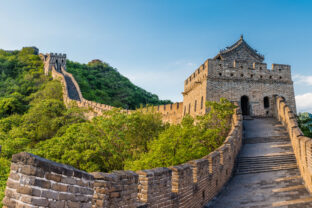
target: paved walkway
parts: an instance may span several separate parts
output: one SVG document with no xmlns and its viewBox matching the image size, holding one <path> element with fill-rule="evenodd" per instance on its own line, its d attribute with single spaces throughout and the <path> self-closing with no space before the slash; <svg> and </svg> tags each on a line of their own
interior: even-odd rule
<svg viewBox="0 0 312 208">
<path fill-rule="evenodd" d="M 65 79 L 67 85 L 68 93 L 69 98 L 73 100 L 77 100 L 80 101 L 80 99 L 78 91 L 75 86 L 71 78 L 72 77 L 70 77 L 66 75 L 64 75 Z"/>
<path fill-rule="evenodd" d="M 305 188 L 298 169 L 296 163 L 288 135 L 283 126 L 274 119 L 255 119 L 253 120 L 244 120 L 244 145 L 239 156 L 234 176 L 229 183 L 215 200 L 206 206 L 210 208 L 265 208 L 269 207 L 290 208 L 305 208 L 312 207 L 312 197 Z"/>
</svg>

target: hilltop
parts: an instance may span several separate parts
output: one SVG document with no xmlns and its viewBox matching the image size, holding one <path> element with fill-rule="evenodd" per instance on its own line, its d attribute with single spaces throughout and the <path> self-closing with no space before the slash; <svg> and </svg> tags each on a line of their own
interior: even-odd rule
<svg viewBox="0 0 312 208">
<path fill-rule="evenodd" d="M 67 61 L 67 71 L 73 74 L 80 87 L 83 97 L 89 100 L 108 105 L 116 107 L 121 107 L 125 109 L 135 109 L 142 105 L 144 106 L 148 104 L 155 105 L 159 105 L 171 103 L 171 100 L 159 100 L 158 96 L 147 91 L 133 84 L 130 80 L 119 73 L 116 69 L 112 67 L 108 64 L 99 60 L 94 60 L 86 64 L 81 64 L 77 62 Z"/>
</svg>

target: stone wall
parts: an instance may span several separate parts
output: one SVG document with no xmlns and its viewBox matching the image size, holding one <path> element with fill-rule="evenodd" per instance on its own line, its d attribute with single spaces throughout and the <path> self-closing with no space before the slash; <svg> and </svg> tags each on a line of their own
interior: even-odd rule
<svg viewBox="0 0 312 208">
<path fill-rule="evenodd" d="M 28 153 L 23 152 L 12 156 L 12 160 L 10 174 L 7 182 L 7 186 L 5 192 L 5 197 L 3 200 L 4 208 L 10 208 L 21 207 L 25 208 L 44 207 L 53 207 L 57 208 L 74 207 L 84 208 L 91 207 L 91 203 L 93 195 L 93 176 L 83 171 L 78 170 L 71 167 L 53 162 Z"/>
<path fill-rule="evenodd" d="M 241 97 L 245 95 L 249 100 L 249 107 L 251 116 L 273 116 L 272 106 L 271 104 L 269 108 L 264 108 L 264 97 L 268 97 L 272 105 L 273 96 L 276 95 L 283 96 L 292 110 L 296 113 L 296 109 L 293 85 L 291 77 L 290 65 L 274 64 L 272 65 L 272 69 L 267 69 L 267 64 L 263 63 L 253 63 L 245 61 L 235 61 L 231 62 L 212 59 L 208 59 L 205 63 L 200 66 L 192 75 L 185 80 L 183 96 L 184 94 L 184 113 L 188 113 L 192 115 L 197 115 L 205 113 L 205 109 L 201 110 L 201 100 L 208 101 L 219 101 L 221 97 L 234 102 L 241 102 Z"/>
<path fill-rule="evenodd" d="M 168 104 L 156 106 L 152 106 L 146 107 L 141 109 L 141 111 L 146 112 L 152 112 L 159 113 L 162 115 L 162 119 L 164 122 L 175 123 L 175 124 L 181 122 L 181 121 L 183 117 L 183 102 L 177 102 L 179 103 Z"/>
<path fill-rule="evenodd" d="M 232 119 L 232 127 L 223 145 L 203 158 L 187 162 L 187 163 L 167 168 L 158 168 L 147 170 L 143 170 L 135 172 L 131 171 L 117 171 L 110 173 L 95 172 L 90 174 L 76 169 L 70 166 L 56 163 L 28 153 L 20 153 L 13 156 L 10 175 L 8 180 L 3 203 L 5 208 L 18 207 L 32 208 L 37 207 L 75 207 L 84 208 L 107 207 L 118 208 L 122 207 L 126 208 L 139 207 L 166 207 L 170 208 L 181 207 L 190 208 L 188 207 L 200 208 L 218 194 L 221 189 L 227 182 L 231 176 L 234 168 L 234 163 L 242 143 L 242 116 L 237 108 Z"/>
<path fill-rule="evenodd" d="M 298 126 L 298 123 L 295 115 L 291 108 L 287 105 L 285 101 L 282 97 L 276 96 L 275 99 L 275 112 L 274 116 L 285 126 L 287 130 L 291 140 L 291 142 L 299 169 L 302 177 L 303 177 L 306 188 L 312 193 L 312 139 L 304 136 L 302 132 Z"/>
<path fill-rule="evenodd" d="M 63 95 L 63 99 L 66 106 L 68 107 L 73 104 L 75 104 L 79 107 L 88 109 L 88 113 L 85 114 L 88 119 L 92 119 L 93 117 L 103 115 L 103 111 L 111 110 L 115 107 L 87 100 L 82 96 L 82 94 L 79 85 L 71 73 L 69 73 L 64 69 L 64 65 L 60 67 L 60 72 L 56 70 L 55 66 L 53 64 L 51 67 L 51 72 L 53 79 L 56 79 L 60 81 L 62 85 Z M 153 106 L 146 108 L 140 109 L 144 112 L 148 112 L 153 111 L 161 114 L 163 122 L 175 123 L 179 123 L 182 119 L 182 115 L 183 103 L 182 102 L 178 103 L 157 106 Z M 72 81 L 79 95 L 80 100 L 74 100 L 69 97 L 68 93 L 68 88 L 67 83 L 63 75 L 69 76 Z M 127 113 L 131 113 L 133 110 L 127 110 L 123 110 Z"/>
</svg>

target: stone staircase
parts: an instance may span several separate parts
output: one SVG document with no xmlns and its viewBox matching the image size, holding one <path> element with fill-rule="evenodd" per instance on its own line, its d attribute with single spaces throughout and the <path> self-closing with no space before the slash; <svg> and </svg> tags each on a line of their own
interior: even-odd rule
<svg viewBox="0 0 312 208">
<path fill-rule="evenodd" d="M 297 168 L 296 161 L 294 154 L 282 154 L 284 155 L 269 156 L 247 157 L 240 157 L 237 162 L 236 167 L 236 174 L 244 174 L 257 173 L 274 171 L 292 169 Z"/>
<path fill-rule="evenodd" d="M 69 98 L 73 100 L 81 101 L 79 95 L 79 94 L 71 78 L 72 77 L 67 76 L 69 75 L 64 75 L 65 80 L 67 85 L 68 93 Z"/>
<path fill-rule="evenodd" d="M 236 162 L 236 167 L 232 179 L 223 189 L 219 195 L 211 202 L 204 207 L 208 208 L 267 208 L 271 207 L 290 208 L 305 208 L 312 207 L 312 197 L 303 184 L 303 180 L 297 167 L 295 156 L 287 132 L 281 123 L 272 118 L 267 118 L 263 119 L 252 119 L 244 120 L 244 133 L 243 146 Z"/>
</svg>

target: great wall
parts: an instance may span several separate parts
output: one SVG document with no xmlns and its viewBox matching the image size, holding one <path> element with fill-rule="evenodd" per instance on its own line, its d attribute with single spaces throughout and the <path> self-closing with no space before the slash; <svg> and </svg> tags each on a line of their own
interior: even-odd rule
<svg viewBox="0 0 312 208">
<path fill-rule="evenodd" d="M 227 98 L 238 106 L 232 117 L 232 127 L 223 145 L 205 157 L 172 167 L 164 167 L 147 170 L 135 171 L 115 171 L 111 173 L 88 173 L 69 166 L 53 162 L 25 152 L 13 155 L 10 175 L 8 179 L 3 203 L 5 208 L 18 207 L 32 208 L 37 207 L 138 207 L 186 207 L 210 207 L 214 208 L 223 207 L 229 208 L 250 207 L 312 207 L 312 168 L 311 155 L 312 143 L 311 138 L 304 137 L 298 126 L 290 66 L 278 64 L 273 65 L 272 70 L 268 70 L 264 62 L 264 57 L 255 52 L 242 38 L 233 45 L 222 51 L 213 59 L 209 59 L 185 81 L 183 96 L 184 100 L 180 103 L 149 107 L 140 110 L 145 111 L 154 110 L 161 113 L 165 122 L 178 123 L 187 113 L 193 116 L 208 113 L 203 105 L 206 100 L 217 100 L 221 97 Z M 90 118 L 101 115 L 105 111 L 114 107 L 89 101 L 83 98 L 78 84 L 72 75 L 66 71 L 66 55 L 60 54 L 41 54 L 46 75 L 51 72 L 53 78 L 62 82 L 64 103 L 69 106 L 73 101 L 80 107 L 87 108 L 92 112 Z"/>
</svg>

